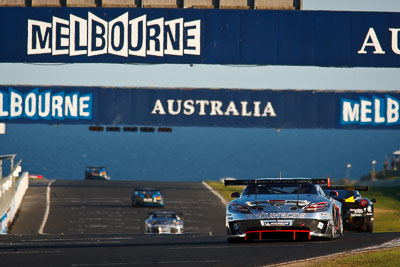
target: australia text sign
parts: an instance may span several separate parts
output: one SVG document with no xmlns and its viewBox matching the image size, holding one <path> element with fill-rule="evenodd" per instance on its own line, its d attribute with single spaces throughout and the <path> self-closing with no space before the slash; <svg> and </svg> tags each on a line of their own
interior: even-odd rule
<svg viewBox="0 0 400 267">
<path fill-rule="evenodd" d="M 64 87 L 0 86 L 0 121 L 10 123 L 44 123 L 67 124 L 111 125 L 193 126 L 222 127 L 296 128 L 380 129 L 400 129 L 400 94 L 396 92 L 349 92 L 280 90 L 196 89 L 186 89 L 164 88 L 160 89 L 138 88 L 76 87 Z"/>
<path fill-rule="evenodd" d="M 21 8 L 1 7 L 0 13 L 3 23 L 0 24 L 0 62 L 34 62 L 109 63 L 132 63 L 223 64 L 329 66 L 344 67 L 400 67 L 400 47 L 399 42 L 400 22 L 400 13 L 378 12 L 287 11 L 257 10 L 211 10 L 189 9 L 151 9 L 135 8 L 131 9 L 55 8 Z"/>
</svg>

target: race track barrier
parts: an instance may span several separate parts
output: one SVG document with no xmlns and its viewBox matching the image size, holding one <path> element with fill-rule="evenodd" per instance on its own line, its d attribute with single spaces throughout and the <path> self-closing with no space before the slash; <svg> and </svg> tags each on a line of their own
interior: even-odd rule
<svg viewBox="0 0 400 267">
<path fill-rule="evenodd" d="M 19 173 L 21 169 L 21 161 L 19 161 L 12 169 L 10 174 L 4 178 L 0 182 L 0 234 L 6 234 L 9 226 L 12 222 L 19 208 L 26 191 L 29 186 L 29 176 L 28 172 L 24 172 L 19 178 L 17 173 Z"/>
</svg>

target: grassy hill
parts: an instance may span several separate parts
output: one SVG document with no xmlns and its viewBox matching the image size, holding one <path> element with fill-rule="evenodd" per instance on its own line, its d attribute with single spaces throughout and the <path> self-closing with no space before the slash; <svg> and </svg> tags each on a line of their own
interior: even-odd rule
<svg viewBox="0 0 400 267">
<path fill-rule="evenodd" d="M 400 186 L 395 186 L 393 187 L 370 187 L 368 192 L 362 192 L 362 195 L 370 199 L 374 198 L 378 201 L 375 205 L 374 228 L 374 232 L 400 232 Z"/>
</svg>

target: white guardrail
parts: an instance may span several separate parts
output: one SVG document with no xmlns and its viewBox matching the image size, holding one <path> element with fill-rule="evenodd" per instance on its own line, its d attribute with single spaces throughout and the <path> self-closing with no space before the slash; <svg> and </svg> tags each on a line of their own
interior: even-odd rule
<svg viewBox="0 0 400 267">
<path fill-rule="evenodd" d="M 19 178 L 16 178 L 13 173 L 6 178 L 0 181 L 0 218 L 0 234 L 7 234 L 8 227 L 12 222 L 19 208 L 23 198 L 29 186 L 29 176 L 28 172 L 24 172 Z"/>
</svg>

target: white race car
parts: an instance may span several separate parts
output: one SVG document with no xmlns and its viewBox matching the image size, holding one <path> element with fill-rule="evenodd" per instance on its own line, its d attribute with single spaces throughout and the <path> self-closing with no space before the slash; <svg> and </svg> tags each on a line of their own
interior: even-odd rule
<svg viewBox="0 0 400 267">
<path fill-rule="evenodd" d="M 173 212 L 169 212 L 157 211 L 158 212 L 148 213 L 150 214 L 149 218 L 145 220 L 145 233 L 150 234 L 148 233 L 161 234 L 183 234 L 184 223 L 182 218 Z"/>
<path fill-rule="evenodd" d="M 235 199 L 228 203 L 226 210 L 226 219 L 227 239 L 229 243 L 239 241 L 260 240 L 274 238 L 289 238 L 293 239 L 300 238 L 310 239 L 314 237 L 332 239 L 341 237 L 343 232 L 342 211 L 342 206 L 340 202 L 325 194 L 319 184 L 328 184 L 330 179 L 292 178 L 259 178 L 261 179 L 243 180 L 225 180 L 225 186 L 236 185 L 242 185 L 246 186 L 241 194 L 238 191 L 231 194 Z"/>
</svg>

